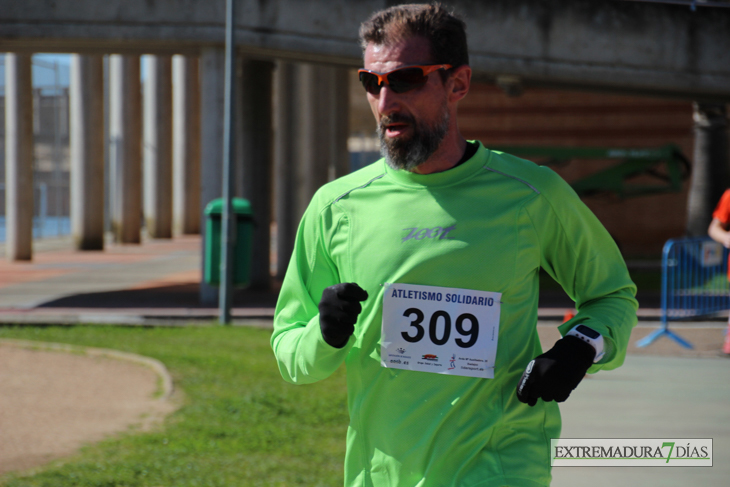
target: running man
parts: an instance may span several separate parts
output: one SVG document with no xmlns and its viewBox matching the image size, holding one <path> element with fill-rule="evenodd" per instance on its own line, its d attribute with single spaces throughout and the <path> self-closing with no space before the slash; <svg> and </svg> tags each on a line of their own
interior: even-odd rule
<svg viewBox="0 0 730 487">
<path fill-rule="evenodd" d="M 567 184 L 551 170 L 464 139 L 457 126 L 457 105 L 468 93 L 471 78 L 464 22 L 439 5 L 399 5 L 376 13 L 360 27 L 365 66 L 358 72 L 377 124 L 384 159 L 326 185 L 316 193 L 304 215 L 276 309 L 272 345 L 284 380 L 301 385 L 328 378 L 343 362 L 347 367 L 350 422 L 346 441 L 345 486 L 459 487 L 546 486 L 550 483 L 550 439 L 560 437 L 559 401 L 564 401 L 587 372 L 617 368 L 623 362 L 631 329 L 636 322 L 635 288 L 613 239 Z M 552 276 L 576 302 L 577 316 L 558 328 L 564 337 L 543 355 L 536 328 L 540 268 Z M 455 368 L 448 370 L 453 355 Z"/>
</svg>

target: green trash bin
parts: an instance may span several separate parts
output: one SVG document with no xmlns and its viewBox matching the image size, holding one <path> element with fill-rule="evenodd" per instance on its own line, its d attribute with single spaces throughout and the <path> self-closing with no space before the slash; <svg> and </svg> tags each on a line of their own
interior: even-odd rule
<svg viewBox="0 0 730 487">
<path fill-rule="evenodd" d="M 235 218 L 235 227 L 233 231 L 235 235 L 232 260 L 232 284 L 236 287 L 245 287 L 250 280 L 253 228 L 253 217 L 249 201 L 241 198 L 232 198 L 232 205 Z M 222 220 L 224 205 L 223 197 L 211 201 L 205 208 L 206 221 L 205 236 L 204 281 L 213 286 L 219 286 L 221 281 L 221 262 Z"/>
</svg>

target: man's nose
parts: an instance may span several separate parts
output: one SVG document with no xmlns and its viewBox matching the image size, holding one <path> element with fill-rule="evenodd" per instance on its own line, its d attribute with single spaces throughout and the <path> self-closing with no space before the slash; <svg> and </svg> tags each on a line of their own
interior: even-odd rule
<svg viewBox="0 0 730 487">
<path fill-rule="evenodd" d="M 383 85 L 378 96 L 378 110 L 381 115 L 387 115 L 395 112 L 400 109 L 400 95 L 396 93 L 387 85 Z"/>
</svg>

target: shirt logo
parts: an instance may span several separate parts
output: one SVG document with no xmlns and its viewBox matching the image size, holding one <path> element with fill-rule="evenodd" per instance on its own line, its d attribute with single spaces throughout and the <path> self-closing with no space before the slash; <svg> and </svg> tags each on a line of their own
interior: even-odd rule
<svg viewBox="0 0 730 487">
<path fill-rule="evenodd" d="M 402 230 L 408 232 L 406 236 L 402 238 L 402 243 L 412 239 L 416 240 L 431 239 L 436 239 L 440 240 L 452 238 L 447 237 L 448 233 L 455 229 L 455 224 L 446 228 L 439 226 L 428 228 L 413 227 L 404 229 Z"/>
</svg>

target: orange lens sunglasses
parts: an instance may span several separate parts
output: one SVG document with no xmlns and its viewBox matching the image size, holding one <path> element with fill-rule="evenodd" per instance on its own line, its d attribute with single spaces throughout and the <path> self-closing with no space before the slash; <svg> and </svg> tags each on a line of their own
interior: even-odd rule
<svg viewBox="0 0 730 487">
<path fill-rule="evenodd" d="M 360 80 L 367 92 L 374 95 L 378 95 L 383 85 L 387 85 L 396 93 L 404 93 L 424 85 L 427 81 L 429 74 L 435 71 L 451 69 L 453 65 L 445 64 L 438 64 L 436 65 L 419 65 L 405 66 L 386 73 L 380 73 L 364 69 L 360 69 L 358 72 Z"/>
</svg>

